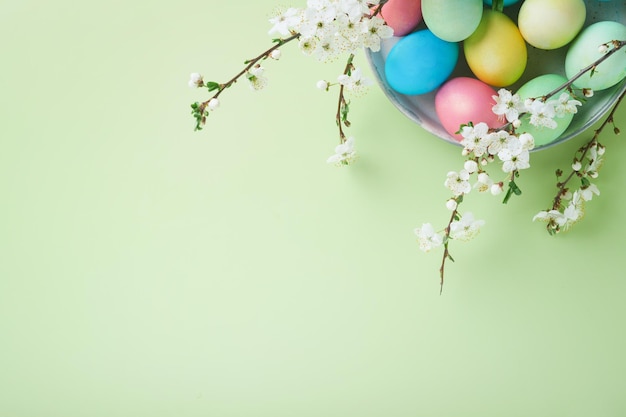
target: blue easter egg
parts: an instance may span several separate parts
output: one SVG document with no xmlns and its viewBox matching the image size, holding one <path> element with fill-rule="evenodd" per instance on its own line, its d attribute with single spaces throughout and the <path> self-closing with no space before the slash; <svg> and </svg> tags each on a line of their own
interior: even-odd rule
<svg viewBox="0 0 626 417">
<path fill-rule="evenodd" d="M 449 77 L 457 63 L 459 52 L 458 44 L 445 41 L 437 37 L 428 28 L 411 33 L 399 40 L 391 49 L 385 61 L 385 75 L 387 82 L 392 89 L 404 95 L 416 95 L 428 93 L 436 89 Z"/>
<path fill-rule="evenodd" d="M 520 0 L 504 0 L 503 4 L 505 8 L 506 7 L 513 4 L 518 2 Z M 484 0 L 484 3 L 489 6 L 492 6 L 492 0 Z"/>
</svg>

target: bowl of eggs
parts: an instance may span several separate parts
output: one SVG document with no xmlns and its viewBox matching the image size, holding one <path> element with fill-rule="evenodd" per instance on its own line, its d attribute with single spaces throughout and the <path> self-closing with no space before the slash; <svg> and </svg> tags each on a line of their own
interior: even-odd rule
<svg viewBox="0 0 626 417">
<path fill-rule="evenodd" d="M 458 144 L 462 138 L 458 132 L 462 124 L 484 122 L 493 128 L 501 127 L 504 121 L 491 111 L 500 88 L 519 94 L 522 100 L 540 97 L 558 88 L 602 56 L 600 45 L 616 40 L 626 40 L 626 0 L 504 0 L 502 11 L 494 10 L 491 0 L 387 0 L 380 11 L 388 25 L 394 29 L 394 37 L 382 40 L 380 52 L 366 51 L 367 58 L 376 80 L 391 103 L 413 121 L 439 138 Z M 609 111 L 626 88 L 626 50 L 620 50 L 576 80 L 571 87 L 570 97 L 584 102 L 577 112 L 555 120 L 558 126 L 554 129 L 534 127 L 523 120 L 519 130 L 531 133 L 535 139 L 535 150 L 547 148 L 563 142 L 585 131 Z"/>
</svg>

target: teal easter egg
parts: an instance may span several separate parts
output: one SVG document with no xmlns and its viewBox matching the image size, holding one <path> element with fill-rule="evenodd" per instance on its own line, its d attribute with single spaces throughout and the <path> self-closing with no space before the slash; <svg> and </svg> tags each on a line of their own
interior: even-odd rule
<svg viewBox="0 0 626 417">
<path fill-rule="evenodd" d="M 567 52 L 565 62 L 566 77 L 571 78 L 581 70 L 594 62 L 604 54 L 598 50 L 600 45 L 614 40 L 626 40 L 626 26 L 618 22 L 612 21 L 602 21 L 593 24 L 584 29 L 572 43 Z M 615 85 L 626 77 L 626 53 L 619 51 L 598 65 L 593 73 L 588 72 L 574 82 L 574 86 L 581 88 L 590 88 L 594 90 L 603 90 Z"/>
<path fill-rule="evenodd" d="M 428 93 L 436 89 L 449 77 L 457 63 L 459 52 L 459 46 L 455 43 L 447 42 L 437 37 L 429 29 L 424 29 L 412 33 L 400 39 L 391 49 L 385 61 L 384 71 L 387 82 L 392 89 L 402 94 L 409 95 L 416 95 Z"/>
<path fill-rule="evenodd" d="M 506 7 L 509 6 L 518 2 L 520 0 L 504 0 L 503 4 L 505 8 Z M 492 0 L 484 0 L 484 3 L 489 6 L 491 7 L 492 5 Z"/>
<path fill-rule="evenodd" d="M 429 29 L 438 37 L 449 42 L 458 42 L 463 40 L 470 36 L 476 29 L 480 23 L 483 11 L 483 5 L 482 0 L 422 0 L 422 11 L 423 19 Z"/>
</svg>

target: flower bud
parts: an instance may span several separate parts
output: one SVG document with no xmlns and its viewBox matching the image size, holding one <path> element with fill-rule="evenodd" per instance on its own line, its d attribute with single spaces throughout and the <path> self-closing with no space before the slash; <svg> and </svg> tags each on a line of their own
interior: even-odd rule
<svg viewBox="0 0 626 417">
<path fill-rule="evenodd" d="M 496 183 L 492 185 L 490 190 L 492 195 L 496 196 L 502 193 L 502 185 L 504 185 L 500 182 L 501 183 Z"/>
<path fill-rule="evenodd" d="M 275 60 L 281 59 L 280 58 L 282 54 L 280 50 L 279 49 L 275 49 L 270 53 L 270 57 Z"/>
<path fill-rule="evenodd" d="M 208 103 L 208 107 L 210 110 L 214 110 L 218 108 L 220 104 L 219 100 L 216 98 L 212 98 Z"/>
<path fill-rule="evenodd" d="M 200 87 L 204 85 L 203 77 L 201 74 L 197 73 L 190 73 L 190 78 L 188 83 L 189 87 L 195 88 Z"/>
<path fill-rule="evenodd" d="M 452 199 L 447 200 L 446 205 L 447 209 L 451 211 L 457 210 L 456 209 L 458 205 L 457 201 L 455 199 L 451 198 Z"/>
<path fill-rule="evenodd" d="M 329 86 L 328 82 L 324 80 L 319 80 L 316 85 L 316 86 L 318 89 L 327 91 Z"/>
<path fill-rule="evenodd" d="M 466 162 L 465 160 L 464 166 L 465 170 L 469 173 L 471 173 L 475 172 L 478 168 L 478 164 L 473 160 L 467 160 Z"/>
</svg>

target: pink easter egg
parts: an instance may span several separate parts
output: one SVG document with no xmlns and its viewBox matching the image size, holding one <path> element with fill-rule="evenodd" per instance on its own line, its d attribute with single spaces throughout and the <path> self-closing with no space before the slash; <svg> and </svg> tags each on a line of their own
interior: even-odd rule
<svg viewBox="0 0 626 417">
<path fill-rule="evenodd" d="M 461 125 L 471 122 L 475 125 L 483 121 L 491 128 L 497 128 L 504 124 L 492 110 L 495 103 L 493 96 L 497 96 L 497 92 L 487 84 L 477 79 L 466 77 L 458 77 L 451 79 L 441 86 L 435 97 L 435 110 L 440 121 L 445 130 L 458 141 L 462 141 L 462 135 L 454 133 L 459 131 Z"/>
<path fill-rule="evenodd" d="M 394 36 L 404 36 L 412 32 L 422 20 L 421 0 L 388 0 L 388 2 L 383 5 L 381 13 L 388 26 L 390 26 L 394 31 Z"/>
</svg>

